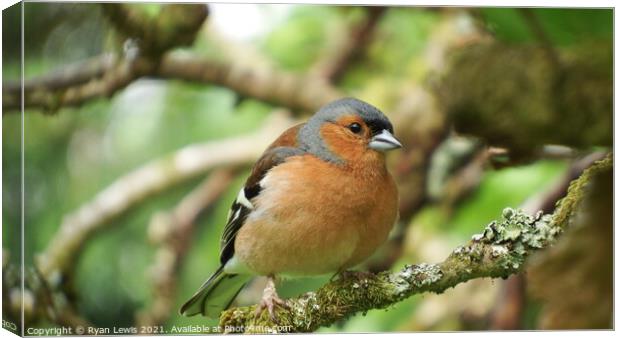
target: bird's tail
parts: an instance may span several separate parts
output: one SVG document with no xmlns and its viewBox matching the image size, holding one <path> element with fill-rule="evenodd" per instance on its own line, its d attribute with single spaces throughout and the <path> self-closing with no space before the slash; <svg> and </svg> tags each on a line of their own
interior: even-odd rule
<svg viewBox="0 0 620 338">
<path fill-rule="evenodd" d="M 229 307 L 232 302 L 243 287 L 252 277 L 251 275 L 231 274 L 227 274 L 223 272 L 223 266 L 220 266 L 218 269 L 180 309 L 180 314 L 186 316 L 193 316 L 199 314 L 213 318 L 219 318 L 220 313 Z"/>
</svg>

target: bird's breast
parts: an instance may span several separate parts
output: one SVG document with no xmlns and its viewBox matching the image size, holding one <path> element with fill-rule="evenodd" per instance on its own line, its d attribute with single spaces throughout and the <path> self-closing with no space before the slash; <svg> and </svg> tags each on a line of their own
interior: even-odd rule
<svg viewBox="0 0 620 338">
<path fill-rule="evenodd" d="M 397 216 L 397 193 L 395 184 L 387 171 L 372 173 L 358 173 L 325 162 L 307 155 L 294 157 L 273 168 L 261 182 L 262 192 L 253 200 L 254 208 L 239 231 L 235 243 L 235 256 L 257 274 L 319 275 L 332 272 L 355 265 L 370 256 L 385 240 Z"/>
</svg>

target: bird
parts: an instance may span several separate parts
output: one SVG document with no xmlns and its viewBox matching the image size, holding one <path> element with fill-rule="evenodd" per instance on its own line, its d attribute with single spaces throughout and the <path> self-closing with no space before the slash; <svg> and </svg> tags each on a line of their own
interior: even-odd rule
<svg viewBox="0 0 620 338">
<path fill-rule="evenodd" d="M 385 242 L 398 217 L 398 188 L 386 165 L 386 152 L 403 147 L 394 134 L 390 120 L 377 108 L 361 100 L 349 97 L 336 100 L 325 105 L 305 122 L 292 127 L 284 132 L 267 148 L 254 165 L 249 176 L 231 206 L 220 242 L 220 266 L 179 310 L 180 314 L 186 316 L 200 315 L 216 318 L 229 307 L 246 283 L 256 276 L 267 276 L 267 284 L 256 310 L 257 317 L 266 309 L 273 319 L 275 306 L 288 307 L 276 292 L 276 278 L 289 278 L 343 273 L 367 259 Z"/>
</svg>

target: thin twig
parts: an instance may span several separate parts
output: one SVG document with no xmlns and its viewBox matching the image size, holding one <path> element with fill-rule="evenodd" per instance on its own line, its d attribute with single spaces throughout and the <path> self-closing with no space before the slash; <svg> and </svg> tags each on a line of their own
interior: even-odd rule
<svg viewBox="0 0 620 338">
<path fill-rule="evenodd" d="M 364 8 L 367 14 L 365 19 L 358 25 L 353 27 L 349 33 L 349 38 L 338 50 L 336 54 L 332 57 L 322 61 L 319 66 L 322 77 L 326 78 L 331 83 L 338 83 L 350 67 L 363 56 L 365 51 L 373 40 L 375 31 L 381 19 L 388 8 L 383 6 L 369 6 Z"/>
</svg>

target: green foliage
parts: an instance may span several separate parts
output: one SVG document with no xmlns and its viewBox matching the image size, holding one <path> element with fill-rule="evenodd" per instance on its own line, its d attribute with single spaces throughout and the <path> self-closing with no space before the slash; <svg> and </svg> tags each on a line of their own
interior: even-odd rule
<svg viewBox="0 0 620 338">
<path fill-rule="evenodd" d="M 534 8 L 529 9 L 540 23 L 545 33 L 551 41 L 559 46 L 564 46 L 582 42 L 589 40 L 608 39 L 612 37 L 613 29 L 613 9 L 573 9 L 551 8 Z M 530 43 L 536 41 L 536 37 L 533 32 L 531 27 L 524 18 L 522 9 L 506 8 L 484 8 L 479 10 L 485 20 L 486 27 L 502 41 L 517 43 Z"/>
<path fill-rule="evenodd" d="M 311 6 L 300 6 L 295 8 L 289 18 L 269 34 L 264 44 L 264 50 L 277 64 L 286 69 L 293 70 L 301 70 L 310 66 L 321 54 L 330 31 L 330 25 L 334 25 L 334 19 L 338 18 L 334 8 L 322 6 Z"/>
<path fill-rule="evenodd" d="M 566 169 L 566 163 L 559 161 L 542 161 L 526 166 L 507 168 L 495 171 L 491 171 L 486 174 L 476 192 L 461 205 L 446 225 L 452 235 L 458 234 L 461 238 L 465 238 L 475 232 L 482 224 L 486 224 L 497 217 L 505 207 L 518 207 L 529 197 L 553 184 Z"/>
<path fill-rule="evenodd" d="M 468 238 L 479 229 L 481 224 L 486 224 L 499 216 L 505 207 L 518 207 L 529 197 L 542 191 L 557 180 L 567 167 L 566 163 L 562 161 L 541 161 L 534 164 L 487 171 L 478 187 L 472 194 L 460 204 L 452 214 L 446 214 L 441 207 L 432 205 L 425 208 L 418 213 L 412 223 L 422 227 L 438 236 L 446 236 L 454 238 L 455 242 L 459 242 Z"/>
<path fill-rule="evenodd" d="M 534 40 L 530 29 L 523 19 L 522 15 L 519 13 L 519 9 L 505 8 L 484 8 L 480 10 L 485 20 L 485 27 L 494 34 L 499 39 L 511 42 L 526 42 Z"/>
<path fill-rule="evenodd" d="M 406 71 L 409 63 L 411 59 L 417 57 L 422 52 L 434 24 L 436 24 L 438 19 L 437 15 L 429 12 L 421 11 L 412 11 L 405 8 L 392 8 L 387 11 L 384 18 L 380 23 L 376 33 L 378 37 L 374 42 L 369 51 L 369 56 L 375 72 L 393 76 L 405 76 L 409 75 Z"/>
</svg>

